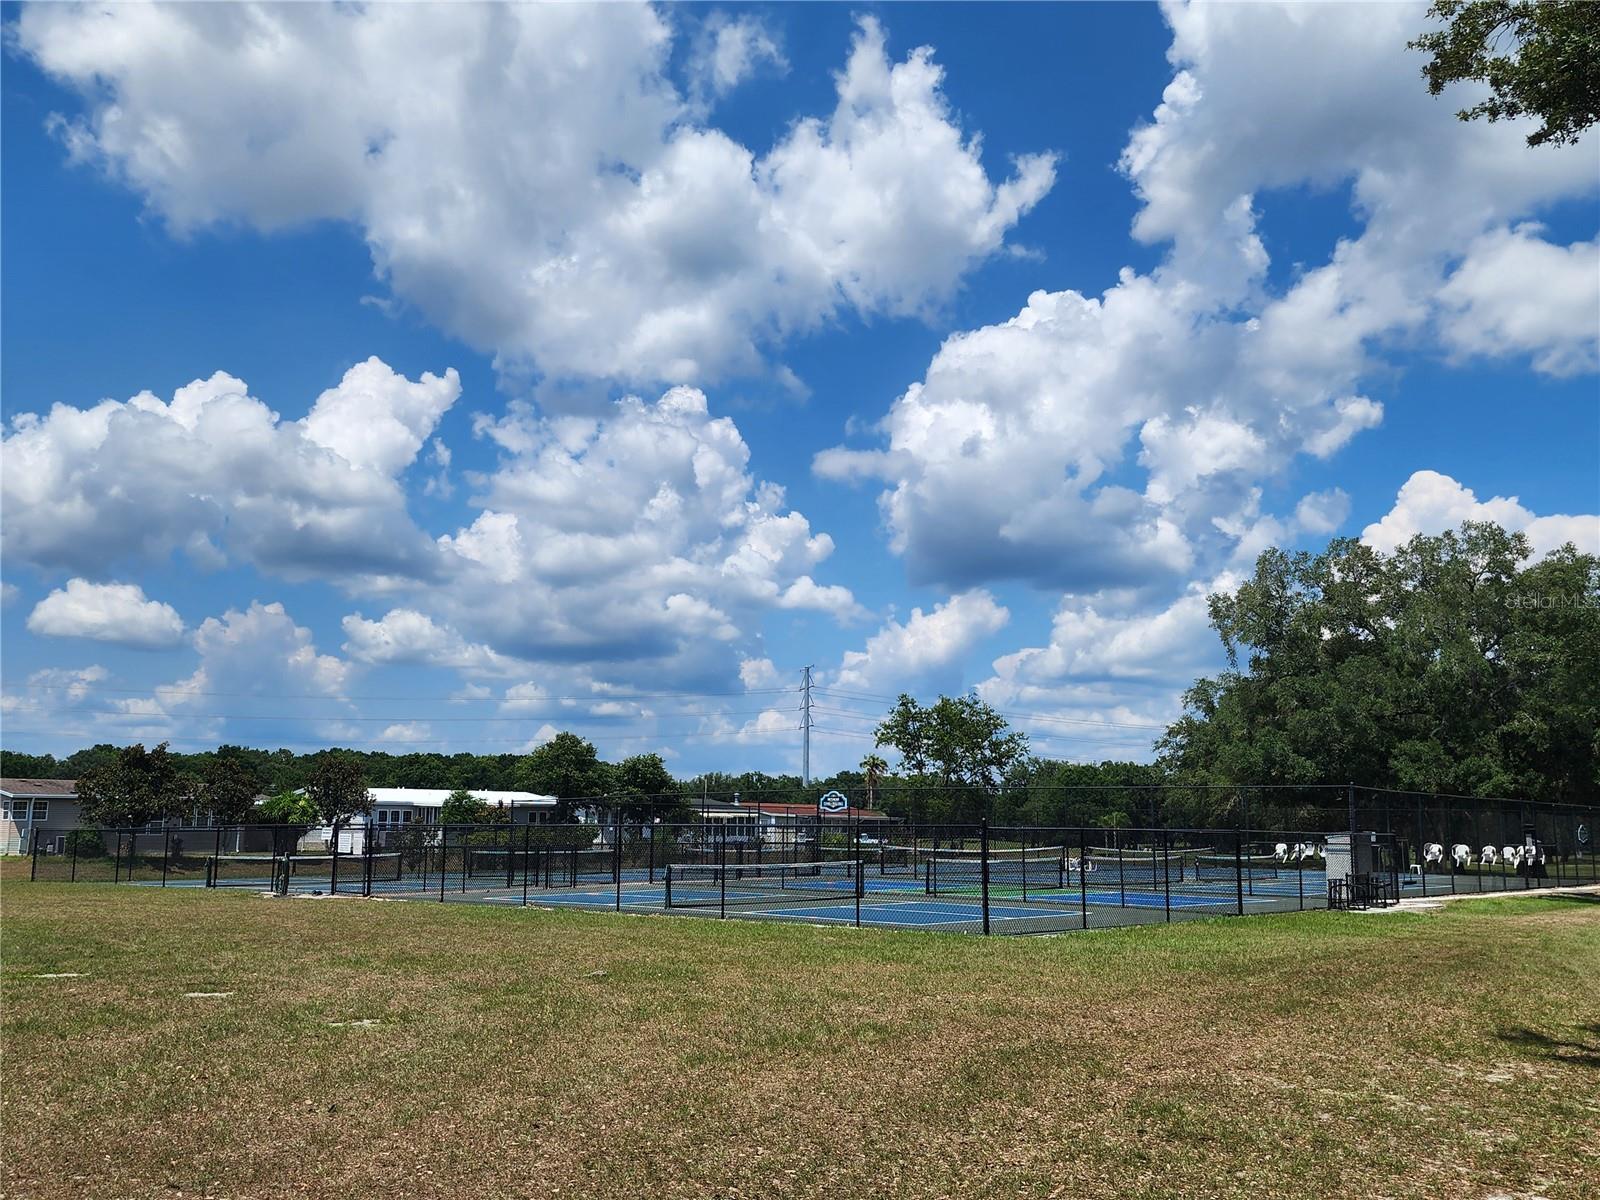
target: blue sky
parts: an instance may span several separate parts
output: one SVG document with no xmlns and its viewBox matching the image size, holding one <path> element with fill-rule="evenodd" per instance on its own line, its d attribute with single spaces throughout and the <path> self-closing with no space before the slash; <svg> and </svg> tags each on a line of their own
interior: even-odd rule
<svg viewBox="0 0 1600 1200">
<path fill-rule="evenodd" d="M 1456 122 L 1467 93 L 1429 98 L 1405 41 L 1425 26 L 1421 6 L 952 5 L 595 8 L 5 8 L 3 303 L 5 745 L 61 752 L 100 740 L 505 751 L 575 728 L 610 756 L 659 749 L 676 771 L 795 768 L 799 667 L 811 662 L 824 691 L 813 763 L 829 771 L 865 754 L 882 697 L 976 688 L 1055 758 L 1143 757 L 1192 678 L 1219 665 L 1203 596 L 1237 581 L 1260 550 L 1356 535 L 1382 546 L 1483 516 L 1526 530 L 1539 551 L 1569 540 L 1600 550 L 1596 142 L 1529 150 L 1524 127 Z"/>
</svg>

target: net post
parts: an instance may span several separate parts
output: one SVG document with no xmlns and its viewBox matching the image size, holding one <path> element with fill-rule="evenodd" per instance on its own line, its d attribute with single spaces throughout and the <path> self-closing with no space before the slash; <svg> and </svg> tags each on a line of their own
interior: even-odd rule
<svg viewBox="0 0 1600 1200">
<path fill-rule="evenodd" d="M 989 935 L 991 931 L 989 893 L 990 889 L 989 840 L 987 817 L 980 818 L 980 873 L 981 885 L 982 929 L 983 935 Z"/>
<path fill-rule="evenodd" d="M 168 883 L 170 856 L 171 830 L 164 822 L 164 836 L 162 878 L 162 888 L 166 887 Z"/>
<path fill-rule="evenodd" d="M 1244 892 L 1242 851 L 1243 831 L 1238 829 L 1235 834 L 1234 858 L 1235 874 L 1237 915 L 1244 915 Z"/>
</svg>

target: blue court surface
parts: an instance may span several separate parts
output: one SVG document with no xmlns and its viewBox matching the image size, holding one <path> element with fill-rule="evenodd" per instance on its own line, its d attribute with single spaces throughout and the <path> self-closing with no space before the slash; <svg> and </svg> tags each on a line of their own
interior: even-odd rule
<svg viewBox="0 0 1600 1200">
<path fill-rule="evenodd" d="M 1025 899 L 1019 888 L 1005 883 L 990 887 L 989 928 L 997 932 L 1048 932 L 1217 914 L 1265 912 L 1324 906 L 1326 890 L 1325 872 L 1286 870 L 1271 878 L 1246 878 L 1242 896 L 1234 880 L 1174 881 L 1170 890 L 1153 888 L 1144 881 L 1124 887 L 1091 877 L 1086 899 L 1076 887 L 1030 889 Z M 729 878 L 727 916 L 841 926 L 975 931 L 983 927 L 984 911 L 976 887 L 930 896 L 920 876 L 866 875 L 861 902 L 841 893 L 840 879 L 790 880 L 784 891 L 754 895 Z M 722 911 L 717 886 L 698 880 L 668 908 L 663 874 L 625 867 L 621 887 L 606 877 L 579 880 L 579 886 L 523 886 L 520 880 L 508 885 L 502 875 L 412 877 L 372 881 L 372 895 L 393 898 L 603 911 L 718 917 Z M 310 877 L 291 881 L 294 893 L 327 892 L 329 880 Z M 270 888 L 269 877 L 229 879 L 230 886 Z M 339 891 L 360 887 L 360 875 L 348 881 L 341 875 Z M 171 886 L 204 886 L 204 879 L 170 880 Z M 1417 888 L 1415 877 L 1401 876 L 1402 888 Z M 803 894 L 812 888 L 823 893 L 808 902 Z M 159 878 L 137 882 L 160 885 Z"/>
</svg>

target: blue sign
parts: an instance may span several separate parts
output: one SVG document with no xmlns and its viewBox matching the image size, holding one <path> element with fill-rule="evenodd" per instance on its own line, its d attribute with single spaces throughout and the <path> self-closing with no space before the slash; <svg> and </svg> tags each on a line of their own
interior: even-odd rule
<svg viewBox="0 0 1600 1200">
<path fill-rule="evenodd" d="M 837 791 L 830 791 L 822 796 L 818 802 L 819 810 L 824 813 L 839 813 L 849 811 L 849 799 L 843 794 Z"/>
</svg>

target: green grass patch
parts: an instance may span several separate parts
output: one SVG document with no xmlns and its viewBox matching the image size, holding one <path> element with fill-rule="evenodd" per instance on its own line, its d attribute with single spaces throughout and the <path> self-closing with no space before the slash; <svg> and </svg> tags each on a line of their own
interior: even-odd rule
<svg viewBox="0 0 1600 1200">
<path fill-rule="evenodd" d="M 1593 1196 L 1600 1147 L 1600 904 L 1551 897 L 1459 902 L 1427 914 L 1309 914 L 1149 926 L 1051 938 L 1016 939 L 351 900 L 267 899 L 245 894 L 16 882 L 3 891 L 4 1106 L 4 1194 L 18 1197 L 260 1196 L 603 1197 L 1099 1197 Z"/>
</svg>

